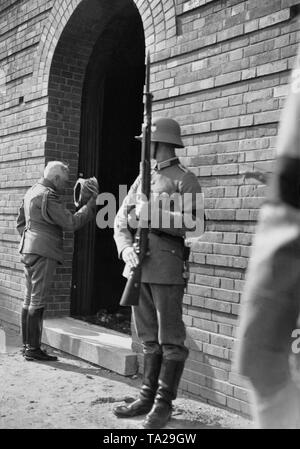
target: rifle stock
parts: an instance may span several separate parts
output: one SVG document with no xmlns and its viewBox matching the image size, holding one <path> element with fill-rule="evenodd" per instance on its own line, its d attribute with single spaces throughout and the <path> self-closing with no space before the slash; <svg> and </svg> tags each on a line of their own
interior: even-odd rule
<svg viewBox="0 0 300 449">
<path fill-rule="evenodd" d="M 122 296 L 120 303 L 120 305 L 125 306 L 137 306 L 139 302 L 140 287 L 141 281 L 141 265 L 139 264 L 138 266 L 131 270 L 130 275 L 128 279 L 124 290 Z"/>
<path fill-rule="evenodd" d="M 144 116 L 145 122 L 143 126 L 142 141 L 141 174 L 141 191 L 147 198 L 149 201 L 150 193 L 151 170 L 150 157 L 151 133 L 152 96 L 149 89 L 150 83 L 150 56 L 148 52 L 147 58 L 146 69 L 145 96 L 145 111 Z M 121 298 L 120 305 L 125 306 L 137 306 L 139 302 L 140 287 L 142 270 L 142 266 L 143 260 L 147 253 L 148 249 L 148 228 L 144 228 L 140 225 L 137 230 L 134 246 L 139 257 L 139 262 L 138 266 L 131 270 L 130 274 Z"/>
</svg>

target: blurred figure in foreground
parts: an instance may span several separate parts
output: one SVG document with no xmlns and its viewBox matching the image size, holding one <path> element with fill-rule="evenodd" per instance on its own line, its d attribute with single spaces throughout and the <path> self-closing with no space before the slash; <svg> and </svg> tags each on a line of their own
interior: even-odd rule
<svg viewBox="0 0 300 449">
<path fill-rule="evenodd" d="M 238 337 L 237 366 L 239 373 L 247 377 L 252 387 L 253 412 L 256 428 L 300 428 L 300 391 L 292 377 L 289 363 L 293 341 L 292 335 L 297 326 L 300 301 L 300 57 L 298 53 L 296 68 L 293 72 L 288 98 L 281 119 L 277 148 L 277 154 L 275 171 L 268 185 L 269 189 L 266 200 L 260 211 L 257 229 L 248 270 Z"/>
<path fill-rule="evenodd" d="M 277 148 L 277 155 L 275 171 L 269 183 L 269 191 L 265 202 L 260 211 L 258 225 L 248 270 L 238 338 L 237 365 L 238 371 L 250 380 L 253 396 L 253 411 L 256 427 L 285 429 L 300 428 L 300 391 L 292 377 L 289 362 L 293 340 L 292 335 L 297 326 L 300 302 L 300 57 L 298 53 L 296 68 L 293 72 L 289 95 L 281 119 Z"/>
</svg>

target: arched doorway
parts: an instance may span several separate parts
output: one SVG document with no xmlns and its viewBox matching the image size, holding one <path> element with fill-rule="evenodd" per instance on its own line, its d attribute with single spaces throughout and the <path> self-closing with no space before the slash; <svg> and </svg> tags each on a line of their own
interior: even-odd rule
<svg viewBox="0 0 300 449">
<path fill-rule="evenodd" d="M 111 192 L 118 201 L 119 185 L 130 185 L 137 175 L 140 156 L 139 143 L 135 141 L 134 136 L 140 133 L 143 111 L 142 96 L 144 80 L 144 36 L 142 22 L 137 9 L 133 8 L 124 8 L 114 15 L 96 41 L 86 70 L 83 88 L 81 107 L 80 149 L 78 167 L 78 175 L 82 174 L 85 177 L 94 176 L 98 178 L 101 192 Z M 123 263 L 118 259 L 113 236 L 113 229 L 98 229 L 93 222 L 76 234 L 73 259 L 71 302 L 71 316 L 93 315 L 102 308 L 111 313 L 117 312 L 119 308 L 119 300 L 126 281 L 122 277 Z"/>
<path fill-rule="evenodd" d="M 129 186 L 137 174 L 140 155 L 139 143 L 133 137 L 140 132 L 143 118 L 143 97 L 145 40 L 142 19 L 134 0 L 115 0 L 111 2 L 100 0 L 82 0 L 75 9 L 64 28 L 54 49 L 49 72 L 48 92 L 47 135 L 45 146 L 45 161 L 59 159 L 69 164 L 71 185 L 65 199 L 72 209 L 73 186 L 79 174 L 83 173 L 84 177 L 95 176 L 99 179 L 101 192 L 110 192 L 118 197 L 119 184 Z M 93 314 L 102 308 L 107 308 L 111 311 L 116 311 L 124 283 L 122 276 L 122 262 L 118 260 L 112 229 L 99 230 L 95 221 L 76 234 L 65 233 L 64 244 L 65 261 L 63 266 L 58 267 L 49 302 L 49 310 L 56 310 L 63 314 L 71 312 L 71 316 L 88 315 Z"/>
</svg>

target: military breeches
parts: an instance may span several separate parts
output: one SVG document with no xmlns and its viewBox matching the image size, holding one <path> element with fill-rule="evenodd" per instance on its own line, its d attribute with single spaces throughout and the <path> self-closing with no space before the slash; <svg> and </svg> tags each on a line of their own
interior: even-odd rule
<svg viewBox="0 0 300 449">
<path fill-rule="evenodd" d="M 175 360 L 185 360 L 188 355 L 188 350 L 184 344 L 186 335 L 184 323 L 182 319 L 182 304 L 184 289 L 184 285 L 168 285 L 141 283 L 141 290 L 140 294 L 139 305 L 133 307 L 133 318 L 137 334 L 143 345 L 144 353 L 162 352 L 164 358 Z"/>
<path fill-rule="evenodd" d="M 21 260 L 24 265 L 24 272 L 26 281 L 25 290 L 25 296 L 23 306 L 25 308 L 34 308 L 36 309 L 45 307 L 50 285 L 54 275 L 55 269 L 57 265 L 57 260 L 47 258 L 34 254 L 23 254 Z"/>
</svg>

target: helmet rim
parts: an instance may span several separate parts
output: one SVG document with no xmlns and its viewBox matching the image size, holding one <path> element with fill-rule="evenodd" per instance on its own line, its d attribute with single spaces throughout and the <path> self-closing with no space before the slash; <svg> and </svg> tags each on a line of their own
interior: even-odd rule
<svg viewBox="0 0 300 449">
<path fill-rule="evenodd" d="M 172 145 L 176 148 L 185 148 L 181 138 L 180 126 L 175 120 L 168 118 L 155 118 L 152 123 L 157 128 L 151 132 L 151 142 L 158 142 L 167 143 Z M 134 137 L 138 140 L 142 140 L 142 135 Z M 166 130 L 163 128 L 167 128 Z"/>
</svg>

